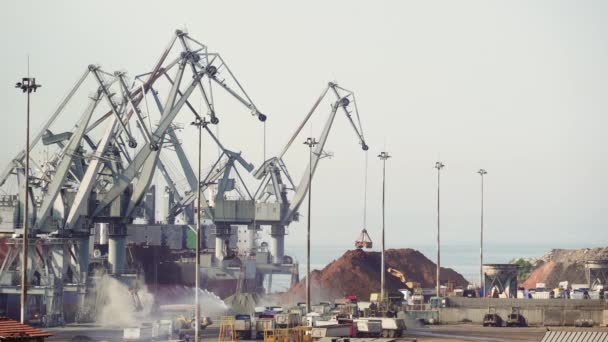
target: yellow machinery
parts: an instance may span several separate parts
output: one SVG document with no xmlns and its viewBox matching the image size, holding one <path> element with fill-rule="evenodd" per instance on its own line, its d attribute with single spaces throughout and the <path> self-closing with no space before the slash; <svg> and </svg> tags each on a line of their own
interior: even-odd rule
<svg viewBox="0 0 608 342">
<path fill-rule="evenodd" d="M 224 316 L 221 318 L 220 327 L 218 341 L 236 341 L 237 337 L 236 338 L 235 323 L 235 318 L 232 316 Z"/>
<path fill-rule="evenodd" d="M 404 274 L 400 271 L 393 268 L 388 268 L 387 271 L 388 273 L 397 278 L 409 289 L 413 290 L 419 288 L 420 288 L 420 283 L 416 282 L 408 281 L 407 280 Z"/>
<path fill-rule="evenodd" d="M 175 315 L 172 320 L 174 329 L 175 331 L 184 330 L 189 330 L 195 328 L 195 319 L 194 315 L 187 316 L 183 314 Z M 200 317 L 200 329 L 203 330 L 207 327 L 212 324 L 210 317 Z"/>
<path fill-rule="evenodd" d="M 264 342 L 312 342 L 312 336 L 309 332 L 313 329 L 310 327 L 306 327 L 300 326 L 300 327 L 281 329 L 268 330 L 264 331 Z"/>
</svg>

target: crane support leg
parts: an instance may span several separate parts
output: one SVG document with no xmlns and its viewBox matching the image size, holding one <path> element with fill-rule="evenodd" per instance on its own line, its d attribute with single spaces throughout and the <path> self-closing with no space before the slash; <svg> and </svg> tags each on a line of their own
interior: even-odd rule
<svg viewBox="0 0 608 342">
<path fill-rule="evenodd" d="M 271 233 L 270 252 L 273 259 L 273 263 L 278 264 L 282 264 L 284 257 L 284 250 L 285 230 L 285 226 L 281 225 L 271 225 Z"/>
<path fill-rule="evenodd" d="M 226 242 L 229 241 L 230 236 L 231 232 L 231 227 L 227 224 L 217 224 L 215 231 L 215 256 L 217 260 L 221 262 L 228 255 L 229 251 L 229 247 Z"/>
<path fill-rule="evenodd" d="M 77 245 L 78 251 L 77 249 L 78 260 L 77 260 L 80 278 L 78 284 L 83 285 L 78 288 L 78 301 L 80 306 L 84 307 L 87 293 L 87 288 L 86 283 L 88 274 L 89 258 L 89 244 L 90 236 L 86 235 L 79 239 Z"/>
<path fill-rule="evenodd" d="M 111 273 L 117 276 L 121 274 L 125 268 L 125 261 L 126 233 L 126 225 L 122 223 L 110 223 L 109 237 L 108 242 L 108 261 L 110 265 L 110 269 Z"/>
</svg>

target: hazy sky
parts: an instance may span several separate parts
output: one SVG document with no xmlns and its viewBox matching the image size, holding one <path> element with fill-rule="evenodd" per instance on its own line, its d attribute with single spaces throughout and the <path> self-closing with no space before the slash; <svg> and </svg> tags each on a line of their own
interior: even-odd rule
<svg viewBox="0 0 608 342">
<path fill-rule="evenodd" d="M 34 97 L 32 127 L 39 127 L 89 63 L 99 63 L 107 70 L 128 70 L 132 75 L 150 70 L 176 28 L 187 29 L 191 35 L 222 54 L 261 111 L 267 113 L 268 155 L 278 152 L 328 81 L 337 81 L 341 86 L 355 91 L 369 148 L 368 230 L 378 244 L 380 227 L 381 164 L 375 156 L 385 147 L 394 156 L 387 163 L 387 239 L 389 247 L 434 244 L 436 219 L 436 173 L 432 166 L 439 157 L 447 165 L 442 174 L 442 238 L 444 242 L 478 242 L 480 189 L 479 168 L 486 168 L 486 239 L 495 243 L 530 244 L 549 240 L 560 246 L 600 244 L 607 240 L 608 140 L 604 132 L 608 126 L 608 38 L 608 2 L 597 1 L 348 1 L 169 1 L 165 2 L 145 1 L 15 1 L 3 3 L 0 13 L 0 95 L 2 126 L 0 133 L 0 161 L 4 166 L 22 144 L 24 98 L 13 88 L 15 81 L 26 74 L 25 55 L 31 55 L 31 71 L 44 86 Z M 321 162 L 313 186 L 313 242 L 351 244 L 362 228 L 364 155 L 344 117 L 339 115 L 326 147 L 336 155 Z M 222 138 L 229 147 L 242 151 L 257 167 L 262 161 L 262 126 L 241 107 L 228 99 L 217 104 Z M 307 155 L 301 137 L 288 160 L 293 176 L 300 177 Z M 292 224 L 286 245 L 303 243 L 305 237 L 305 221 Z M 188 128 L 183 142 L 193 157 L 192 130 Z M 319 128 L 325 117 L 318 117 L 312 127 Z M 184 112 L 180 121 L 192 120 Z M 326 105 L 320 113 L 328 114 Z"/>
</svg>

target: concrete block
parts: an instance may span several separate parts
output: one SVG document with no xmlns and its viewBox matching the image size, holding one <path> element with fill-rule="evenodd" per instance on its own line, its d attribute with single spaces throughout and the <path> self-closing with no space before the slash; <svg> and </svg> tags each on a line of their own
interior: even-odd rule
<svg viewBox="0 0 608 342">
<path fill-rule="evenodd" d="M 564 310 L 563 315 L 563 325 L 574 325 L 575 321 L 579 319 L 583 318 L 580 310 Z"/>
<path fill-rule="evenodd" d="M 546 326 L 557 326 L 562 325 L 563 320 L 562 318 L 563 310 L 561 309 L 548 308 L 544 310 L 544 315 L 543 324 Z"/>
</svg>

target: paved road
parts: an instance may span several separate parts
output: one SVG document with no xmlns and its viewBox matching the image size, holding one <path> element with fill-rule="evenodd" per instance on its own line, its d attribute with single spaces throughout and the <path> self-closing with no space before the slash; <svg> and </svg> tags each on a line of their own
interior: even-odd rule
<svg viewBox="0 0 608 342">
<path fill-rule="evenodd" d="M 69 325 L 65 327 L 57 328 L 52 328 L 44 329 L 55 335 L 45 341 L 51 342 L 105 342 L 122 342 L 123 332 L 122 328 L 103 327 L 90 324 L 80 324 L 76 325 Z M 202 336 L 205 341 L 217 341 L 219 327 L 212 326 L 202 331 Z"/>
<path fill-rule="evenodd" d="M 500 342 L 515 341 L 520 342 L 524 341 L 535 342 L 540 341 L 547 329 L 543 327 L 509 328 L 503 328 L 484 327 L 472 324 L 459 324 L 457 325 L 448 325 L 421 327 L 409 330 L 405 333 L 404 340 L 414 338 L 419 342 L 470 341 L 474 342 L 479 341 Z M 69 325 L 62 328 L 51 328 L 47 330 L 55 335 L 46 341 L 55 342 L 61 341 L 66 342 L 122 342 L 122 329 L 92 325 Z M 216 324 L 202 331 L 203 340 L 207 342 L 217 341 L 220 326 Z M 606 331 L 608 329 L 595 327 L 591 329 Z M 556 329 L 579 330 L 575 328 L 554 328 Z"/>
</svg>

